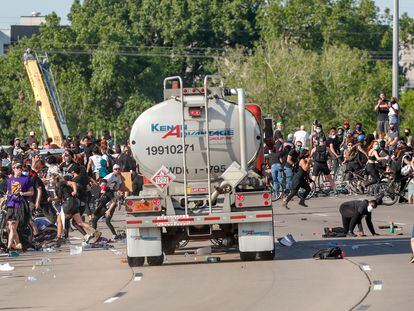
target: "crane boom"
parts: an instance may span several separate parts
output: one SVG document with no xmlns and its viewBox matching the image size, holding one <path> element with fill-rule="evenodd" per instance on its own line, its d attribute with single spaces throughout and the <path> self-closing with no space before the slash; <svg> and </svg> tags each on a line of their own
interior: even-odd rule
<svg viewBox="0 0 414 311">
<path fill-rule="evenodd" d="M 65 118 L 57 98 L 57 95 L 54 89 L 54 85 L 51 84 L 51 77 L 53 80 L 53 76 L 49 77 L 49 73 L 48 70 L 42 69 L 39 66 L 38 60 L 34 59 L 27 59 L 24 63 L 34 93 L 35 99 L 39 109 L 42 123 L 48 137 L 52 137 L 54 144 L 61 145 L 65 136 L 69 135 Z M 50 95 L 50 100 L 48 94 L 48 90 Z"/>
</svg>

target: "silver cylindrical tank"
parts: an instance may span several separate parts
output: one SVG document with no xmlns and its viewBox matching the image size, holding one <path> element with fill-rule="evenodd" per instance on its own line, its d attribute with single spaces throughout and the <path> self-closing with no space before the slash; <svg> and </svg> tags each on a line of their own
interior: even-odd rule
<svg viewBox="0 0 414 311">
<path fill-rule="evenodd" d="M 148 109 L 139 116 L 132 127 L 130 139 L 132 151 L 137 162 L 140 166 L 141 171 L 147 178 L 151 178 L 162 166 L 167 167 L 176 177 L 176 182 L 183 182 L 182 135 L 186 134 L 187 174 L 188 183 L 194 180 L 207 179 L 206 162 L 207 164 L 204 112 L 198 117 L 191 118 L 188 114 L 188 108 L 185 108 L 185 118 L 191 120 L 186 122 L 186 129 L 182 130 L 181 122 L 182 118 L 181 103 L 174 99 L 169 99 Z M 211 180 L 215 182 L 233 161 L 240 163 L 240 141 L 238 108 L 236 104 L 220 99 L 210 99 L 209 104 L 209 136 Z M 245 109 L 245 117 L 247 160 L 250 165 L 256 160 L 261 144 L 261 129 L 256 119 L 249 111 Z M 203 99 L 196 97 L 186 98 L 189 102 Z"/>
</svg>

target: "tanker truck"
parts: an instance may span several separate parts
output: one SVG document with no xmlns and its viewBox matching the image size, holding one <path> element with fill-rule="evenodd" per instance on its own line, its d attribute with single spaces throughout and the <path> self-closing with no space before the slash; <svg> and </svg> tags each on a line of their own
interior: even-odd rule
<svg viewBox="0 0 414 311">
<path fill-rule="evenodd" d="M 136 196 L 130 196 L 125 199 L 126 211 L 127 260 L 131 267 L 142 266 L 147 258 L 148 265 L 162 265 L 165 255 L 173 254 L 182 241 L 205 240 L 219 241 L 223 247 L 238 247 L 241 260 L 271 260 L 274 256 L 273 216 L 271 194 L 266 187 L 261 171 L 263 155 L 263 138 L 260 107 L 256 105 L 245 105 L 245 90 L 227 88 L 220 77 L 209 75 L 204 78 L 203 87 L 184 87 L 182 78 L 178 76 L 169 77 L 164 80 L 164 100 L 143 112 L 134 122 L 130 136 L 131 149 L 145 181 L 142 191 Z M 237 97 L 237 103 L 226 99 L 231 96 Z"/>
</svg>

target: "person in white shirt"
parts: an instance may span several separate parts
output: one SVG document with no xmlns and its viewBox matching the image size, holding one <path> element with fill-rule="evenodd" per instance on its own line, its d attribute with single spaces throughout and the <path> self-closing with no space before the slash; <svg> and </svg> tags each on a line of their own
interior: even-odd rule
<svg viewBox="0 0 414 311">
<path fill-rule="evenodd" d="M 399 106 L 395 97 L 392 97 L 389 103 L 389 111 L 388 116 L 389 120 L 389 124 L 394 124 L 396 127 L 398 133 L 399 127 L 399 121 L 398 123 L 399 115 Z"/>
<path fill-rule="evenodd" d="M 310 135 L 305 131 L 305 126 L 303 125 L 301 125 L 299 130 L 294 133 L 293 143 L 295 144 L 298 140 L 299 141 L 301 142 L 303 147 L 305 148 L 307 147 L 307 143 L 309 139 Z"/>
<path fill-rule="evenodd" d="M 101 163 L 102 157 L 99 153 L 99 151 L 98 147 L 95 147 L 92 152 L 93 155 L 90 157 L 87 166 L 87 170 L 88 174 L 91 170 L 97 180 L 99 176 L 99 170 L 101 167 Z"/>
</svg>

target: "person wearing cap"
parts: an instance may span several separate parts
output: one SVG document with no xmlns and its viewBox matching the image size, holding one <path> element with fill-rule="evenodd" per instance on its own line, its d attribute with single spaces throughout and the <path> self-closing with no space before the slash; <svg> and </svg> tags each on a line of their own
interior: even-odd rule
<svg viewBox="0 0 414 311">
<path fill-rule="evenodd" d="M 10 251 L 12 248 L 20 250 L 23 248 L 17 231 L 20 223 L 28 222 L 28 218 L 30 218 L 30 214 L 26 198 L 31 197 L 34 193 L 33 186 L 30 177 L 22 175 L 22 164 L 18 162 L 13 164 L 13 175 L 9 179 L 7 183 L 7 196 L 6 205 L 7 211 L 6 218 L 9 234 L 7 247 Z"/>
<path fill-rule="evenodd" d="M 26 140 L 26 143 L 28 146 L 32 146 L 32 144 L 36 144 L 37 146 L 37 142 L 36 140 L 34 131 L 30 131 L 29 135 Z"/>
<path fill-rule="evenodd" d="M 103 192 L 98 203 L 98 206 L 94 213 L 92 224 L 93 228 L 97 229 L 97 223 L 99 219 L 105 216 L 105 221 L 112 234 L 114 239 L 118 239 L 115 229 L 112 224 L 111 220 L 115 211 L 116 203 L 116 199 L 115 194 L 120 188 L 122 184 L 122 181 L 120 173 L 120 167 L 118 164 L 114 164 L 112 172 L 103 178 L 105 185 Z M 109 208 L 107 208 L 107 203 L 111 202 Z"/>
</svg>

